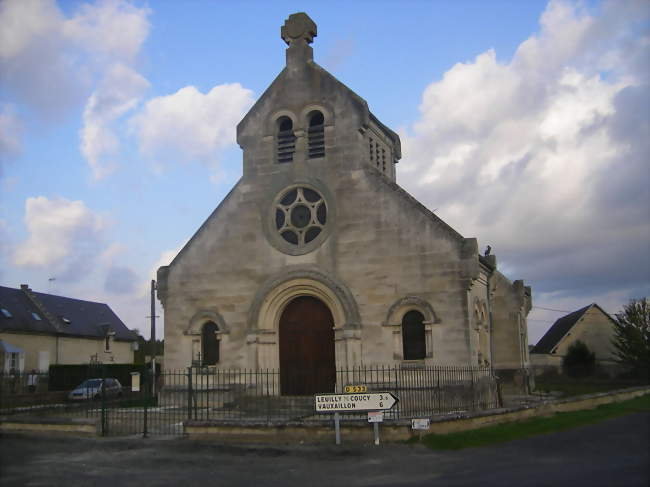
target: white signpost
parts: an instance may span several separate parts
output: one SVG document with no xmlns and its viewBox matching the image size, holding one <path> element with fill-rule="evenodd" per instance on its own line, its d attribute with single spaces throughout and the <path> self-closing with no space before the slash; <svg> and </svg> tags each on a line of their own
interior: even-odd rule
<svg viewBox="0 0 650 487">
<path fill-rule="evenodd" d="M 398 400 L 391 392 L 379 392 L 376 393 L 338 394 L 315 395 L 315 400 L 316 412 L 340 412 L 371 411 L 390 410 Z"/>
<path fill-rule="evenodd" d="M 320 413 L 334 413 L 336 438 L 336 445 L 340 444 L 340 412 L 351 412 L 380 411 L 389 410 L 398 402 L 398 398 L 389 392 L 381 392 L 367 393 L 340 394 L 326 394 L 314 396 L 316 411 Z M 372 421 L 375 435 L 375 444 L 379 445 L 378 420 Z M 383 412 L 381 418 L 383 421 Z"/>
</svg>

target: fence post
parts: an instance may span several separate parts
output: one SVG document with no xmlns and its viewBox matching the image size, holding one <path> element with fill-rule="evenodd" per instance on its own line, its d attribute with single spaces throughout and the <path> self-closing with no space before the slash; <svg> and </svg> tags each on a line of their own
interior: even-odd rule
<svg viewBox="0 0 650 487">
<path fill-rule="evenodd" d="M 145 368 L 143 378 L 144 383 L 142 388 L 141 395 L 144 394 L 143 417 L 143 436 L 145 439 L 148 435 L 148 405 L 151 379 L 150 381 L 150 371 L 149 374 Z"/>
<path fill-rule="evenodd" d="M 102 371 L 101 378 L 102 376 L 101 391 L 101 424 L 102 436 L 108 436 L 108 415 L 106 399 L 106 369 L 104 365 L 102 365 Z"/>
<path fill-rule="evenodd" d="M 188 420 L 192 420 L 192 393 L 193 395 L 192 388 L 192 368 L 188 366 L 188 378 L 187 382 L 188 386 L 187 405 L 188 411 Z"/>
<path fill-rule="evenodd" d="M 477 404 L 476 389 L 474 381 L 474 366 L 471 366 L 469 370 L 470 374 L 471 394 L 472 399 L 471 400 L 471 408 L 474 412 L 477 408 L 478 410 Z"/>
<path fill-rule="evenodd" d="M 503 407 L 502 389 L 501 384 L 500 377 L 495 374 L 494 376 L 496 384 L 497 404 L 498 409 Z"/>
</svg>

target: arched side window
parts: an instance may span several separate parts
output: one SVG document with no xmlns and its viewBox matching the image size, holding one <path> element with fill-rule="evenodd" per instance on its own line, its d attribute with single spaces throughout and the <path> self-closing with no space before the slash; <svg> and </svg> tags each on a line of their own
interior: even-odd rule
<svg viewBox="0 0 650 487">
<path fill-rule="evenodd" d="M 282 116 L 277 121 L 277 163 L 289 163 L 293 161 L 293 157 L 295 150 L 295 142 L 296 138 L 294 134 L 292 120 L 286 116 Z"/>
<path fill-rule="evenodd" d="M 325 156 L 324 118 L 323 114 L 319 111 L 312 111 L 308 117 L 309 122 L 308 135 L 308 158 L 320 158 Z"/>
<path fill-rule="evenodd" d="M 202 365 L 216 365 L 219 361 L 219 340 L 217 336 L 219 329 L 217 325 L 211 321 L 209 321 L 203 325 L 201 332 L 201 341 L 202 357 L 201 361 Z"/>
<path fill-rule="evenodd" d="M 424 320 L 424 316 L 419 311 L 411 310 L 404 315 L 402 319 L 402 328 L 403 360 L 423 360 L 426 356 L 426 344 Z"/>
</svg>

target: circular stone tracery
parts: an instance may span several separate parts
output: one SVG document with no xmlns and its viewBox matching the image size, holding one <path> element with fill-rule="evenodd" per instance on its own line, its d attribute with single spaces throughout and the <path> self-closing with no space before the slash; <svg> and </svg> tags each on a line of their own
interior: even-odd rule
<svg viewBox="0 0 650 487">
<path fill-rule="evenodd" d="M 323 197 L 315 190 L 304 187 L 296 187 L 288 190 L 279 198 L 275 208 L 275 221 L 276 229 L 284 241 L 294 246 L 301 247 L 313 241 L 324 229 L 327 219 L 327 207 Z"/>
</svg>

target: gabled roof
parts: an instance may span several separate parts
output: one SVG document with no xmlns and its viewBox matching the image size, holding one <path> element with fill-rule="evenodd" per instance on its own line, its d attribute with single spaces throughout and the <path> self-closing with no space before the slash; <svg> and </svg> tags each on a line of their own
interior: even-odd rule
<svg viewBox="0 0 650 487">
<path fill-rule="evenodd" d="M 547 353 L 552 353 L 552 351 L 559 343 L 562 339 L 580 319 L 590 308 L 595 307 L 611 319 L 608 313 L 595 303 L 591 304 L 566 315 L 558 319 L 549 329 L 534 347 L 531 353 L 538 353 L 542 354 Z"/>
<path fill-rule="evenodd" d="M 107 304 L 30 291 L 0 286 L 0 308 L 7 310 L 11 316 L 6 316 L 4 312 L 0 311 L 0 331 L 11 331 L 91 338 L 104 338 L 108 332 L 115 333 L 114 338 L 118 340 L 133 341 L 138 338 L 126 326 Z M 37 300 L 42 309 L 29 297 L 28 293 Z M 44 310 L 49 316 L 45 315 Z"/>
</svg>

